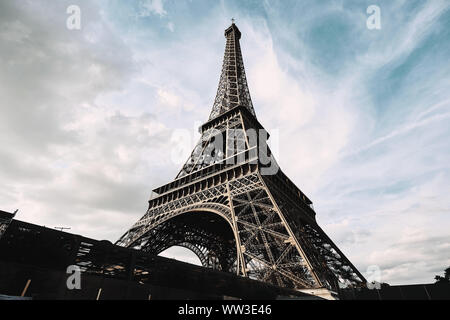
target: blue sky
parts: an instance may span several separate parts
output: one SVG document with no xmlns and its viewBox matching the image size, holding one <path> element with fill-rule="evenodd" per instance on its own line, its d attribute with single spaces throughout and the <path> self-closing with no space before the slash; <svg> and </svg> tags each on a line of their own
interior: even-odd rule
<svg viewBox="0 0 450 320">
<path fill-rule="evenodd" d="M 114 241 L 132 224 L 144 214 L 151 189 L 174 178 L 198 137 L 193 132 L 209 115 L 217 88 L 225 42 L 223 32 L 233 16 L 242 33 L 241 45 L 252 99 L 259 120 L 271 133 L 277 159 L 283 171 L 314 201 L 318 222 L 363 274 L 370 265 L 380 266 L 383 280 L 392 284 L 430 282 L 450 264 L 450 76 L 450 3 L 446 1 L 375 1 L 170 1 L 38 1 L 2 1 L 0 5 L 0 94 L 1 99 L 0 138 L 3 147 L 0 151 L 0 202 L 3 210 L 21 209 L 17 218 L 47 226 L 70 226 L 72 232 Z M 77 4 L 82 12 L 81 30 L 67 30 L 66 7 Z M 369 30 L 366 26 L 368 5 L 378 5 L 381 10 L 381 30 Z M 179 132 L 188 134 L 187 144 L 174 138 Z M 178 258 L 190 259 L 184 251 L 173 251 Z"/>
</svg>

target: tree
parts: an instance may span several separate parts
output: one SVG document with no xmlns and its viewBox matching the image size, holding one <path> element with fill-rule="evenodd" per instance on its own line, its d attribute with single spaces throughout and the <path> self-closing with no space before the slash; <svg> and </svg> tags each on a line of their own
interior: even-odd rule
<svg viewBox="0 0 450 320">
<path fill-rule="evenodd" d="M 436 284 L 446 283 L 450 283 L 450 267 L 449 267 L 444 270 L 444 277 L 437 275 L 435 276 Z"/>
</svg>

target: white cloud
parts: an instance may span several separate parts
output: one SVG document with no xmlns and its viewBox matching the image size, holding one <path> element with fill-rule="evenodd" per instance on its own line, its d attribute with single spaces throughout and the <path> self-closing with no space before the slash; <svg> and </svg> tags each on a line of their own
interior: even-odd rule
<svg viewBox="0 0 450 320">
<path fill-rule="evenodd" d="M 240 24 L 245 33 L 245 39 L 242 44 L 251 94 L 259 120 L 269 131 L 278 130 L 280 134 L 279 139 L 279 151 L 276 155 L 281 168 L 290 176 L 301 177 L 301 188 L 310 192 L 316 190 L 322 174 L 340 158 L 340 152 L 349 144 L 351 132 L 355 129 L 358 111 L 352 106 L 356 105 L 355 99 L 348 90 L 348 86 L 356 86 L 353 76 L 341 82 L 338 86 L 328 87 L 328 83 L 321 84 L 313 75 L 314 70 L 302 62 L 287 55 L 280 50 L 275 50 L 270 32 L 265 24 L 254 26 L 244 21 Z M 296 70 L 300 69 L 304 72 L 298 79 L 291 74 L 292 69 Z M 284 68 L 280 64 L 280 60 L 288 62 Z"/>
<path fill-rule="evenodd" d="M 29 28 L 19 21 L 17 20 L 10 22 L 3 22 L 0 26 L 0 38 L 2 41 L 13 42 L 17 42 L 22 43 L 30 37 L 31 31 Z"/>
<path fill-rule="evenodd" d="M 450 204 L 446 195 L 450 190 L 447 181 L 450 160 L 448 137 L 448 94 L 437 98 L 437 93 L 444 92 L 448 77 L 422 65 L 414 65 L 408 79 L 414 79 L 405 85 L 405 94 L 397 88 L 392 89 L 396 98 L 390 105 L 391 114 L 389 126 L 376 117 L 377 108 L 384 109 L 367 98 L 374 94 L 371 90 L 384 84 L 372 84 L 374 73 L 391 71 L 375 68 L 394 62 L 400 64 L 423 43 L 427 36 L 440 29 L 436 25 L 438 19 L 449 7 L 444 2 L 428 3 L 414 13 L 402 27 L 396 27 L 399 17 L 395 18 L 384 9 L 383 19 L 390 19 L 392 32 L 376 34 L 372 45 L 360 50 L 350 65 L 342 63 L 338 76 L 326 74 L 327 70 L 320 70 L 312 63 L 315 59 L 302 50 L 300 59 L 288 54 L 278 47 L 276 57 L 285 65 L 285 70 L 278 66 L 278 70 L 283 73 L 288 68 L 301 73 L 306 80 L 290 78 L 286 71 L 283 76 L 289 79 L 286 93 L 292 97 L 291 87 L 310 92 L 313 99 L 311 116 L 307 115 L 305 124 L 297 120 L 303 111 L 292 100 L 287 108 L 298 109 L 299 115 L 291 114 L 281 121 L 281 141 L 296 141 L 281 149 L 279 156 L 281 167 L 314 202 L 319 223 L 335 242 L 363 272 L 369 264 L 377 264 L 382 268 L 384 281 L 396 284 L 405 283 L 432 282 L 435 275 L 449 264 L 447 254 Z M 263 125 L 277 118 L 279 108 L 268 109 L 267 114 L 259 112 L 263 100 L 255 109 Z M 288 41 L 296 37 L 297 30 L 290 25 L 284 29 L 275 23 L 278 34 L 291 36 Z M 393 8 L 393 12 L 405 20 L 404 9 Z M 396 109 L 405 104 L 409 106 L 400 118 Z M 409 94 L 420 91 L 420 99 L 410 100 Z M 294 46 L 304 49 L 305 44 L 300 41 Z M 270 71 L 266 90 L 270 90 Z M 252 87 L 252 69 L 248 73 Z M 353 12 L 339 12 L 352 17 Z M 409 255 L 410 250 L 416 250 L 417 254 Z M 260 50 L 259 55 L 264 57 L 264 50 Z M 267 60 L 262 65 L 271 65 Z M 253 98 L 255 90 L 251 87 Z"/>
<path fill-rule="evenodd" d="M 366 63 L 373 64 L 372 66 L 382 66 L 383 64 L 391 62 L 409 55 L 429 34 L 433 32 L 433 28 L 438 18 L 446 12 L 449 8 L 448 3 L 444 0 L 438 0 L 424 3 L 422 8 L 418 12 L 414 12 L 410 18 L 405 21 L 405 17 L 409 17 L 404 12 L 408 9 L 403 8 L 403 3 L 394 4 L 394 8 L 390 10 L 382 10 L 383 18 L 387 23 L 391 32 L 383 34 L 383 47 L 379 47 L 381 42 L 375 42 L 367 52 L 367 54 L 362 56 L 361 60 Z M 398 21 L 403 21 L 404 23 L 399 25 Z"/>
<path fill-rule="evenodd" d="M 149 16 L 152 14 L 156 14 L 162 17 L 166 15 L 167 13 L 164 8 L 164 0 L 141 0 L 139 4 L 141 9 L 140 15 L 144 17 Z"/>
<path fill-rule="evenodd" d="M 180 102 L 178 96 L 177 96 L 171 92 L 161 88 L 159 88 L 157 92 L 158 94 L 159 99 L 162 104 L 170 107 L 174 107 L 178 106 Z"/>
<path fill-rule="evenodd" d="M 98 238 L 117 239 L 130 223 L 127 214 L 136 219 L 144 212 L 150 188 L 147 182 L 161 183 L 166 169 L 163 167 L 166 142 L 170 137 L 170 131 L 153 115 L 142 110 L 134 114 L 117 105 L 103 104 L 106 96 L 113 95 L 137 74 L 131 53 L 118 36 L 103 23 L 95 5 L 83 7 L 84 29 L 89 35 L 92 27 L 97 31 L 95 44 L 82 34 L 72 33 L 64 28 L 54 28 L 54 23 L 45 16 L 34 16 L 34 12 L 41 10 L 42 3 L 2 4 L 0 14 L 9 36 L 2 35 L 0 88 L 4 101 L 0 107 L 3 115 L 0 120 L 2 150 L 0 177 L 9 190 L 2 192 L 2 209 L 7 210 L 19 209 L 19 219 L 47 226 L 63 225 L 72 227 L 72 232 Z M 52 16 L 65 6 L 62 2 L 59 6 L 47 8 L 46 14 Z M 11 35 L 10 30 L 23 30 L 18 34 Z M 114 55 L 110 54 L 112 47 L 116 51 Z"/>
</svg>

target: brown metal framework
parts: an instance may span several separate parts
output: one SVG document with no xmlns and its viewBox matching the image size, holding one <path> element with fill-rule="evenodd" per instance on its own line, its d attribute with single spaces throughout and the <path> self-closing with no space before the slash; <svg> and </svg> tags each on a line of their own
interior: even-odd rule
<svg viewBox="0 0 450 320">
<path fill-rule="evenodd" d="M 158 254 L 168 248 L 176 245 L 188 248 L 198 256 L 204 266 L 231 272 L 284 287 L 297 289 L 325 287 L 336 291 L 339 286 L 364 286 L 365 279 L 317 224 L 312 203 L 278 167 L 267 146 L 268 135 L 256 118 L 248 89 L 239 42 L 241 34 L 234 23 L 224 32 L 227 40 L 223 66 L 218 91 L 210 118 L 201 128 L 202 137 L 175 180 L 154 190 L 155 195 L 149 202 L 149 207 L 145 215 L 128 230 L 116 243 L 121 246 L 137 248 L 153 254 Z M 263 170 L 275 165 L 278 170 L 266 175 Z M 248 132 L 260 132 L 256 139 L 249 138 Z"/>
</svg>

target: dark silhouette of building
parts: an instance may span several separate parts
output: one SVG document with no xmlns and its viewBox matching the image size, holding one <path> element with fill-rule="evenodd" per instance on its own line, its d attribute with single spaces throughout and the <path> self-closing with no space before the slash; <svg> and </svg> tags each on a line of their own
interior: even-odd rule
<svg viewBox="0 0 450 320">
<path fill-rule="evenodd" d="M 313 296 L 242 277 L 233 274 L 205 268 L 162 257 L 158 257 L 144 252 L 114 245 L 108 241 L 100 241 L 12 219 L 0 240 L 0 299 L 25 299 L 29 298 L 38 299 L 138 299 L 142 300 L 179 299 L 278 299 L 282 298 L 299 299 L 318 299 Z M 74 266 L 80 270 L 80 288 L 72 288 L 67 285 Z M 1 211 L 2 215 L 12 215 Z"/>
</svg>

